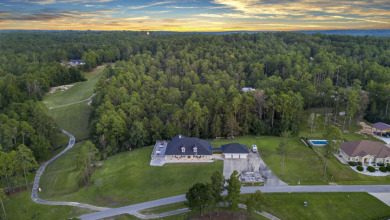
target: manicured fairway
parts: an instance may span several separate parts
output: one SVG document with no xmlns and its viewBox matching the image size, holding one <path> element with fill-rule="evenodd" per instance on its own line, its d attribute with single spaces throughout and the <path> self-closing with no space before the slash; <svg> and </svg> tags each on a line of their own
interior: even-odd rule
<svg viewBox="0 0 390 220">
<path fill-rule="evenodd" d="M 87 101 L 79 103 L 70 105 L 52 109 L 48 110 L 48 114 L 54 118 L 56 122 L 59 127 L 66 130 L 74 135 L 77 140 L 88 138 L 89 136 L 88 122 L 91 109 Z M 74 86 L 62 92 L 57 92 L 53 94 L 47 95 L 44 98 L 44 103 L 48 108 L 62 105 L 69 104 L 85 100 L 93 94 L 93 90 L 100 77 L 103 75 L 103 66 L 94 71 L 89 73 L 83 73 L 88 81 L 82 82 L 74 83 Z"/>
<path fill-rule="evenodd" d="M 89 209 L 67 206 L 59 206 L 43 205 L 35 203 L 31 199 L 31 191 L 24 191 L 11 196 L 9 198 L 5 203 L 5 208 L 7 213 L 7 217 L 9 220 L 40 219 L 67 219 L 76 217 L 84 214 L 91 213 Z"/>
<path fill-rule="evenodd" d="M 149 165 L 150 161 L 151 147 L 135 150 L 118 154 L 105 161 L 103 167 L 98 170 L 93 174 L 92 181 L 101 179 L 104 186 L 100 189 L 95 185 L 78 189 L 78 185 L 81 181 L 79 174 L 72 169 L 72 161 L 78 150 L 80 145 L 76 145 L 73 149 L 51 164 L 47 167 L 45 172 L 41 179 L 43 191 L 41 194 L 42 198 L 50 200 L 77 201 L 102 206 L 119 206 L 138 203 L 186 193 L 189 188 L 194 184 L 198 182 L 208 182 L 213 172 L 217 170 L 222 171 L 223 161 L 218 161 L 213 163 L 194 165 L 171 165 L 160 167 L 152 167 Z"/>
</svg>

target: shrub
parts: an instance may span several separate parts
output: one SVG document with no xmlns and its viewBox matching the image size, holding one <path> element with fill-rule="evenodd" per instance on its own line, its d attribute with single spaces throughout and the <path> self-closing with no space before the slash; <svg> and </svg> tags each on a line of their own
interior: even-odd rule
<svg viewBox="0 0 390 220">
<path fill-rule="evenodd" d="M 390 164 L 387 164 L 387 168 L 386 166 L 388 172 L 389 170 L 390 172 Z"/>
<path fill-rule="evenodd" d="M 377 163 L 376 165 L 381 167 L 384 166 L 384 163 Z"/>
<path fill-rule="evenodd" d="M 362 162 L 358 161 L 357 164 L 360 166 L 362 166 Z"/>
<path fill-rule="evenodd" d="M 387 168 L 383 166 L 380 166 L 379 170 L 382 172 L 387 172 Z"/>
<path fill-rule="evenodd" d="M 370 166 L 368 166 L 367 169 L 367 171 L 371 172 L 375 172 L 376 171 L 374 167 Z"/>
<path fill-rule="evenodd" d="M 359 165 L 358 167 L 357 165 L 357 170 L 359 171 L 363 171 L 365 169 L 363 167 Z"/>
<path fill-rule="evenodd" d="M 357 166 L 357 162 L 351 161 L 350 161 L 347 163 L 351 166 Z"/>
</svg>

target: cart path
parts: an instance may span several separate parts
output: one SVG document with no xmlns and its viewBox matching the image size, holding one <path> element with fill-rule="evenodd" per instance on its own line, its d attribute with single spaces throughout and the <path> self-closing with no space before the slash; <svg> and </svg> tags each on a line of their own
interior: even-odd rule
<svg viewBox="0 0 390 220">
<path fill-rule="evenodd" d="M 103 207 L 99 207 L 87 204 L 80 203 L 76 202 L 69 202 L 47 201 L 39 198 L 38 193 L 40 179 L 47 165 L 48 165 L 66 152 L 73 147 L 75 143 L 75 139 L 73 135 L 64 130 L 61 131 L 70 137 L 70 139 L 68 145 L 64 150 L 52 158 L 48 161 L 41 165 L 41 167 L 37 170 L 35 178 L 33 184 L 33 186 L 31 194 L 31 198 L 34 202 L 42 204 L 51 205 L 64 205 L 73 206 L 92 209 L 92 210 L 101 211 L 107 210 L 109 208 Z"/>
<path fill-rule="evenodd" d="M 379 193 L 383 193 L 390 192 L 390 185 L 322 185 L 292 186 L 286 185 L 288 186 L 268 186 L 246 187 L 241 187 L 241 194 L 254 193 L 259 190 L 263 193 L 279 193 L 302 192 L 316 192 L 320 193 L 331 192 L 356 192 Z M 85 215 L 79 217 L 80 219 L 85 220 L 92 220 L 104 218 L 124 214 L 128 214 L 135 215 L 135 213 L 141 210 L 159 206 L 167 205 L 180 202 L 186 201 L 185 195 L 178 195 L 180 196 L 175 196 L 156 200 L 123 207 L 107 209 L 103 211 Z M 226 195 L 226 191 L 222 194 Z M 141 217 L 139 215 L 137 217 Z"/>
<path fill-rule="evenodd" d="M 53 107 L 50 107 L 49 110 L 63 107 L 72 105 L 77 104 L 88 101 L 88 105 L 90 105 L 92 101 L 92 98 L 97 94 L 93 93 L 90 97 L 84 100 L 79 101 L 67 104 L 57 106 Z"/>
</svg>

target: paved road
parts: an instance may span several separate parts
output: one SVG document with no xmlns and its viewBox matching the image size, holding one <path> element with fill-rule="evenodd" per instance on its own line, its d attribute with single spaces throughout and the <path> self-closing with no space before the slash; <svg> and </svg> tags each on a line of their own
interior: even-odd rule
<svg viewBox="0 0 390 220">
<path fill-rule="evenodd" d="M 88 204 L 84 204 L 75 202 L 63 202 L 49 201 L 43 200 L 38 197 L 38 190 L 39 186 L 40 178 L 44 171 L 47 165 L 48 165 L 59 157 L 73 147 L 75 143 L 75 139 L 73 135 L 64 130 L 61 131 L 70 137 L 70 139 L 68 145 L 68 147 L 45 163 L 38 169 L 34 180 L 33 185 L 31 196 L 31 198 L 34 202 L 42 204 L 51 205 L 63 205 L 74 206 L 92 209 L 94 210 L 101 211 L 108 209 L 109 208 L 93 206 Z"/>
<path fill-rule="evenodd" d="M 290 186 L 280 186 L 246 187 L 241 187 L 241 193 L 244 194 L 257 192 L 255 191 L 260 190 L 264 193 L 277 193 L 281 192 L 285 193 L 292 192 L 358 192 L 379 193 L 390 192 L 390 185 L 326 185 L 304 186 Z M 176 196 L 143 203 L 127 206 L 125 207 L 108 209 L 103 211 L 85 215 L 78 217 L 84 220 L 94 220 L 127 213 L 134 215 L 135 212 L 145 209 L 185 201 L 185 195 Z"/>
<path fill-rule="evenodd" d="M 93 94 L 88 98 L 84 100 L 72 103 L 62 105 L 53 107 L 50 107 L 49 110 L 63 107 L 76 104 L 84 102 L 89 101 L 88 104 L 89 105 L 91 104 L 92 100 L 92 98 L 96 95 L 95 93 Z"/>
</svg>

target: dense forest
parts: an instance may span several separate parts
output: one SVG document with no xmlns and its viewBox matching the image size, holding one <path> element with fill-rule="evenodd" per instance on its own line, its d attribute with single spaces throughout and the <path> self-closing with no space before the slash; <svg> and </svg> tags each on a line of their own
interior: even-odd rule
<svg viewBox="0 0 390 220">
<path fill-rule="evenodd" d="M 189 136 L 211 138 L 251 134 L 262 135 L 279 135 L 284 131 L 290 130 L 295 136 L 299 134 L 300 124 L 308 119 L 303 117 L 303 110 L 313 107 L 332 109 L 328 114 L 326 124 L 340 124 L 343 130 L 363 117 L 372 122 L 381 121 L 390 122 L 388 111 L 390 96 L 390 38 L 385 38 L 293 33 L 289 32 L 215 35 L 207 34 L 167 34 L 136 32 L 55 31 L 51 32 L 27 31 L 23 32 L 0 32 L 0 136 L 1 154 L 8 158 L 18 153 L 25 146 L 37 161 L 43 160 L 53 148 L 60 132 L 53 119 L 48 116 L 46 107 L 40 102 L 44 94 L 52 87 L 84 80 L 81 71 L 88 71 L 104 63 L 111 63 L 104 69 L 105 77 L 101 78 L 96 86 L 90 123 L 91 138 L 106 156 L 128 149 L 141 147 L 158 139 L 169 139 L 179 133 Z M 14 168 L 1 165 L 1 176 L 11 179 L 22 174 L 21 165 L 14 164 Z M 69 59 L 82 59 L 86 64 L 77 68 L 66 65 Z M 244 87 L 254 87 L 255 91 L 242 92 Z M 345 117 L 334 113 L 345 112 Z"/>
<path fill-rule="evenodd" d="M 360 119 L 364 117 L 372 122 L 378 120 L 389 122 L 388 112 L 390 69 L 390 38 L 359 37 L 281 32 L 273 33 L 215 35 L 192 34 L 188 35 L 170 35 L 164 38 L 149 38 L 140 52 L 105 68 L 105 78 L 101 78 L 96 88 L 97 95 L 93 103 L 94 109 L 90 127 L 91 135 L 106 155 L 152 143 L 158 139 L 169 139 L 179 133 L 191 136 L 206 138 L 252 134 L 261 135 L 280 135 L 283 131 L 290 130 L 295 136 L 299 133 L 301 121 L 308 119 L 302 117 L 303 110 L 312 107 L 323 107 L 331 110 L 326 118 L 328 124 L 340 124 L 343 130 L 350 126 L 352 119 Z M 244 87 L 254 87 L 256 91 L 242 92 Z M 345 112 L 345 116 L 340 117 L 336 112 Z"/>
</svg>

